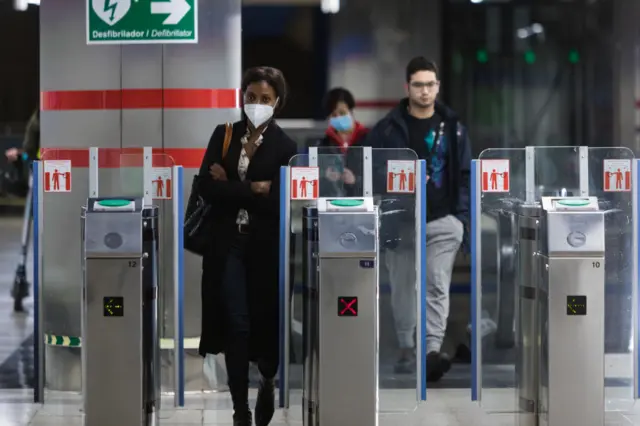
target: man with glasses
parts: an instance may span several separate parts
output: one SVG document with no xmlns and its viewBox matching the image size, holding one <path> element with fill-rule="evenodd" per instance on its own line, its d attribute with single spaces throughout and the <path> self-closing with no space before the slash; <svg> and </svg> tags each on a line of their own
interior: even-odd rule
<svg viewBox="0 0 640 426">
<path fill-rule="evenodd" d="M 368 142 L 372 146 L 378 148 L 412 149 L 420 159 L 427 160 L 427 175 L 426 273 L 427 277 L 426 324 L 427 381 L 436 382 L 450 369 L 451 363 L 449 356 L 441 351 L 449 313 L 449 290 L 454 262 L 469 223 L 469 211 L 471 148 L 465 129 L 461 124 L 456 113 L 437 100 L 440 85 L 438 69 L 435 63 L 423 57 L 416 57 L 409 62 L 406 69 L 406 98 L 370 131 Z M 416 268 L 414 255 L 415 230 L 398 216 L 389 215 L 387 221 L 383 210 L 382 225 L 383 244 L 386 243 L 385 260 L 392 289 L 391 302 L 400 351 L 395 370 L 398 374 L 411 373 L 415 364 L 416 303 Z M 391 202 L 391 209 L 396 213 L 403 200 L 398 196 L 397 203 Z M 413 207 L 407 206 L 405 214 L 412 214 Z"/>
</svg>

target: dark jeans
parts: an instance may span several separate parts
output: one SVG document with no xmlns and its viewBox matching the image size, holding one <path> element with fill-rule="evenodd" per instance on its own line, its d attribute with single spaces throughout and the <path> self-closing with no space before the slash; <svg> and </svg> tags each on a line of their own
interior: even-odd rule
<svg viewBox="0 0 640 426">
<path fill-rule="evenodd" d="M 227 260 L 223 282 L 223 294 L 226 310 L 226 323 L 225 360 L 234 410 L 242 410 L 248 407 L 249 368 L 249 357 L 250 315 L 247 294 L 247 286 L 245 257 L 248 235 L 237 234 L 232 243 Z M 258 367 L 262 376 L 271 380 L 277 372 L 277 367 L 274 363 L 258 360 Z"/>
</svg>

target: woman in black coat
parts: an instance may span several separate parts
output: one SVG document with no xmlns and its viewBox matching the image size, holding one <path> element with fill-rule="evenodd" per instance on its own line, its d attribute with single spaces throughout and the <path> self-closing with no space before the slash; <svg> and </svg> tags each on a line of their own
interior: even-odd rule
<svg viewBox="0 0 640 426">
<path fill-rule="evenodd" d="M 243 79 L 244 110 L 243 119 L 233 124 L 231 136 L 225 125 L 217 126 L 209 142 L 199 175 L 197 188 L 201 196 L 212 206 L 211 223 L 211 248 L 203 257 L 202 296 L 202 333 L 199 351 L 201 355 L 224 353 L 234 411 L 234 426 L 248 426 L 252 424 L 252 415 L 248 405 L 249 361 L 256 362 L 262 376 L 255 410 L 256 426 L 267 426 L 274 415 L 274 378 L 277 372 L 279 356 L 279 292 L 278 282 L 280 167 L 288 165 L 290 158 L 296 154 L 297 146 L 273 120 L 274 115 L 281 110 L 286 96 L 286 83 L 280 70 L 268 67 L 258 67 L 248 70 Z"/>
</svg>

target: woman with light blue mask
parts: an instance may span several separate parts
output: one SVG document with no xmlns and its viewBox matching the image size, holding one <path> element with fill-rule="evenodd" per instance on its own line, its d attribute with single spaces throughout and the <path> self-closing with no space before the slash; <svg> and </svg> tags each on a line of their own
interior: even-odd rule
<svg viewBox="0 0 640 426">
<path fill-rule="evenodd" d="M 328 121 L 328 126 L 324 138 L 318 142 L 319 164 L 322 173 L 320 185 L 321 196 L 355 196 L 362 195 L 357 187 L 360 180 L 362 163 L 362 147 L 369 129 L 354 119 L 355 100 L 350 91 L 343 88 L 334 88 L 327 93 L 324 102 L 324 111 Z"/>
</svg>

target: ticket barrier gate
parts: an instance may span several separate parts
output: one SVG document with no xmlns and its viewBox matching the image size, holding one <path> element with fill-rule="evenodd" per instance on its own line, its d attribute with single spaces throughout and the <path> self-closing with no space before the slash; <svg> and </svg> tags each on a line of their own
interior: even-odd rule
<svg viewBox="0 0 640 426">
<path fill-rule="evenodd" d="M 305 207 L 303 214 L 303 261 L 304 265 L 303 314 L 303 425 L 308 426 L 369 426 L 377 424 L 378 406 L 378 233 L 378 210 L 371 197 L 359 198 L 318 199 L 317 207 Z"/>
<path fill-rule="evenodd" d="M 157 325 L 158 309 L 157 303 L 158 283 L 158 207 L 144 207 L 142 198 L 113 199 L 90 198 L 85 207 L 82 233 L 83 243 L 84 279 L 82 313 L 82 331 L 83 347 L 82 356 L 85 426 L 111 426 L 115 417 L 120 424 L 149 426 L 158 424 L 160 385 L 159 345 Z"/>
<path fill-rule="evenodd" d="M 605 295 L 605 212 L 600 209 L 597 197 L 542 197 L 542 203 L 520 205 L 518 213 L 518 311 L 516 328 L 518 344 L 516 367 L 516 377 L 519 409 L 518 424 L 522 426 L 603 426 L 605 409 L 604 335 Z"/>
</svg>

